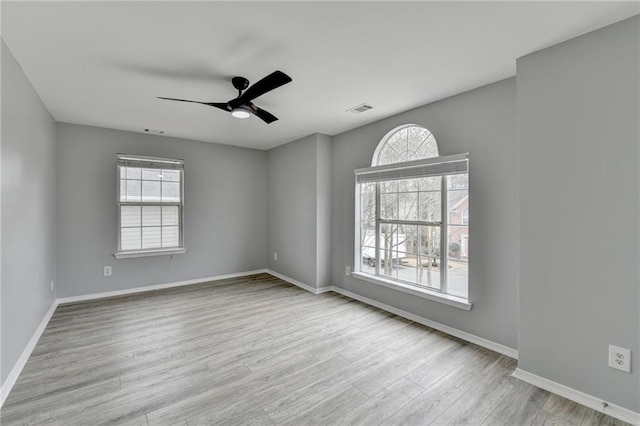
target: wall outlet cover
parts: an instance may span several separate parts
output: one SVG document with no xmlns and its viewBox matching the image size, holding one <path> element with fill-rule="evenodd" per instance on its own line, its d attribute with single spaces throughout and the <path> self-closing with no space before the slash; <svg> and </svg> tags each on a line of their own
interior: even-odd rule
<svg viewBox="0 0 640 426">
<path fill-rule="evenodd" d="M 629 373 L 631 372 L 631 350 L 611 345 L 609 347 L 609 367 L 623 371 Z"/>
<path fill-rule="evenodd" d="M 104 276 L 111 276 L 112 274 L 112 267 L 110 266 L 105 266 L 104 269 Z"/>
</svg>

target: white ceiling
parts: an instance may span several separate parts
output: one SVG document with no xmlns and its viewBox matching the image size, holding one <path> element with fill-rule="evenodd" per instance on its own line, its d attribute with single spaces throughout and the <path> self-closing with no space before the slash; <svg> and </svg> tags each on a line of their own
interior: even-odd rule
<svg viewBox="0 0 640 426">
<path fill-rule="evenodd" d="M 315 132 L 333 135 L 448 96 L 515 75 L 516 58 L 639 13 L 639 2 L 307 2 L 6 2 L 2 2 L 2 36 L 56 121 L 142 132 L 144 128 L 163 130 L 170 136 L 263 149 L 267 149 Z M 157 100 L 156 95 L 221 103 L 238 96 L 229 79 L 234 75 L 242 75 L 253 83 L 278 68 L 292 77 L 294 81 L 253 101 L 281 119 L 269 126 L 255 117 L 239 121 L 223 111 L 201 105 Z M 365 102 L 376 108 L 359 116 L 345 110 Z"/>
</svg>

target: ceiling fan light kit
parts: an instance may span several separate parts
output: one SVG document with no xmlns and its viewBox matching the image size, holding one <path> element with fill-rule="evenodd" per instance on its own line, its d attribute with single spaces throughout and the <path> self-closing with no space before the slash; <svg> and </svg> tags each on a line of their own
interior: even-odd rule
<svg viewBox="0 0 640 426">
<path fill-rule="evenodd" d="M 236 107 L 231 110 L 231 113 L 233 117 L 242 119 L 247 118 L 249 118 L 251 114 L 249 110 L 243 107 Z"/>
<path fill-rule="evenodd" d="M 234 118 L 248 118 L 252 113 L 268 124 L 278 120 L 279 119 L 267 111 L 255 106 L 251 101 L 260 96 L 266 93 L 292 81 L 290 77 L 281 71 L 275 71 L 249 87 L 249 81 L 243 77 L 232 77 L 232 85 L 238 90 L 238 97 L 225 103 L 205 102 L 174 98 L 158 97 L 159 99 L 202 104 L 210 106 L 230 112 Z"/>
</svg>

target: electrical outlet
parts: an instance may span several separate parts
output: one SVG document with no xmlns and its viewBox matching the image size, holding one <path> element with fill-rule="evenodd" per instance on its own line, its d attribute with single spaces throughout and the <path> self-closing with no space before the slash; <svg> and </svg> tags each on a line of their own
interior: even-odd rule
<svg viewBox="0 0 640 426">
<path fill-rule="evenodd" d="M 274 251 L 273 256 L 274 261 L 277 261 L 278 260 L 278 256 L 277 252 Z"/>
<path fill-rule="evenodd" d="M 346 266 L 345 269 L 345 274 L 346 276 L 350 276 L 351 274 L 351 268 L 350 266 Z"/>
<path fill-rule="evenodd" d="M 50 290 L 53 291 L 54 289 L 54 280 L 51 280 L 50 285 Z"/>
<path fill-rule="evenodd" d="M 612 345 L 609 345 L 609 367 L 623 371 L 629 373 L 631 372 L 631 350 L 623 348 Z"/>
<path fill-rule="evenodd" d="M 112 267 L 110 266 L 104 266 L 104 276 L 111 276 L 112 274 Z"/>
</svg>

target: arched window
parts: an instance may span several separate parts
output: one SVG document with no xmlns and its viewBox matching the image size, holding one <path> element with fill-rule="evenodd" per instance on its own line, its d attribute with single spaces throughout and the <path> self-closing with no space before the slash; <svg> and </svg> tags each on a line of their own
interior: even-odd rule
<svg viewBox="0 0 640 426">
<path fill-rule="evenodd" d="M 374 153 L 371 167 L 356 170 L 356 219 L 359 224 L 356 234 L 356 258 L 354 266 L 355 275 L 385 285 L 398 284 L 398 288 L 404 291 L 408 288 L 449 302 L 453 300 L 461 302 L 458 306 L 469 308 L 468 297 L 468 223 L 469 211 L 465 201 L 468 197 L 468 154 L 441 157 L 435 137 L 427 128 L 414 124 L 408 124 L 393 129 L 382 138 Z M 465 202 L 463 219 L 461 210 L 456 210 Z"/>
<path fill-rule="evenodd" d="M 439 153 L 436 140 L 432 133 L 427 129 L 421 126 L 409 124 L 394 129 L 385 135 L 377 147 L 372 160 L 372 166 L 383 165 L 402 162 L 438 157 Z"/>
</svg>

